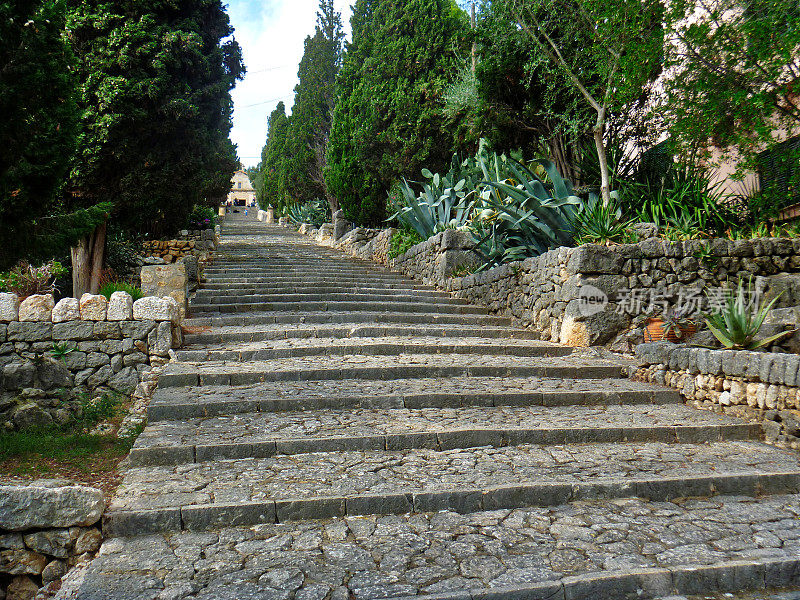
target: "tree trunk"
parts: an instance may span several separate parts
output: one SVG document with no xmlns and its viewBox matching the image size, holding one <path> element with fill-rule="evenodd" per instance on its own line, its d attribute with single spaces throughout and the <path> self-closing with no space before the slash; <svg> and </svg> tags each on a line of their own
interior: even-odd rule
<svg viewBox="0 0 800 600">
<path fill-rule="evenodd" d="M 598 111 L 598 117 L 593 133 L 598 156 L 601 179 L 601 195 L 604 206 L 608 206 L 610 202 L 610 181 L 606 151 L 604 140 L 605 116 L 605 108 Z"/>
<path fill-rule="evenodd" d="M 72 275 L 73 287 L 73 296 L 78 298 L 85 293 L 97 294 L 99 290 L 101 273 L 104 264 L 107 221 L 99 225 L 92 233 L 78 241 L 77 245 L 71 248 Z"/>
</svg>

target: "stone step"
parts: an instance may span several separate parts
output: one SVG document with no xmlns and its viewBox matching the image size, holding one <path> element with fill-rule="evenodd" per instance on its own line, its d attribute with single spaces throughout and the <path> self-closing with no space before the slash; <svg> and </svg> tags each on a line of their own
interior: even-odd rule
<svg viewBox="0 0 800 600">
<path fill-rule="evenodd" d="M 187 362 L 228 361 L 226 362 L 267 360 L 328 355 L 354 355 L 393 356 L 399 354 L 478 354 L 486 356 L 496 356 L 500 355 L 533 357 L 540 356 L 569 356 L 572 352 L 572 348 L 537 341 L 519 340 L 506 340 L 496 341 L 479 338 L 459 338 L 448 343 L 439 338 L 398 337 L 394 338 L 322 338 L 287 340 L 277 340 L 244 344 L 226 344 L 218 350 L 208 346 L 196 349 L 189 347 L 175 352 L 178 361 Z"/>
<path fill-rule="evenodd" d="M 102 553 L 88 567 L 76 597 L 80 600 L 99 599 L 131 600 L 192 597 L 200 599 L 293 598 L 297 600 L 370 600 L 401 597 L 405 600 L 641 600 L 680 595 L 760 591 L 800 585 L 800 495 L 772 495 L 753 502 L 752 498 L 734 496 L 654 502 L 640 499 L 594 499 L 551 507 L 506 509 L 460 514 L 450 511 L 399 515 L 350 517 L 246 526 L 228 522 L 221 530 L 205 533 L 174 532 L 107 540 Z M 187 511 L 187 524 L 192 522 L 193 511 Z"/>
<path fill-rule="evenodd" d="M 496 326 L 438 325 L 419 325 L 415 324 L 379 325 L 353 323 L 340 325 L 336 324 L 322 324 L 315 326 L 296 323 L 294 324 L 241 326 L 228 326 L 206 327 L 189 325 L 185 326 L 185 343 L 190 346 L 199 345 L 224 345 L 271 340 L 306 338 L 360 338 L 402 336 L 423 336 L 439 338 L 456 338 L 463 337 L 487 339 L 515 339 L 534 340 L 538 339 L 538 334 L 532 330 L 508 328 Z"/>
<path fill-rule="evenodd" d="M 576 411 L 574 406 L 545 407 L 541 406 L 463 407 L 456 408 L 324 410 L 277 413 L 254 413 L 156 422 L 149 425 L 138 438 L 130 454 L 130 463 L 133 467 L 201 462 L 220 459 L 255 458 L 325 451 L 430 449 L 441 450 L 486 446 L 500 447 L 520 444 L 553 445 L 635 441 L 697 443 L 759 438 L 761 426 L 678 404 L 669 405 L 595 406 Z"/>
<path fill-rule="evenodd" d="M 328 380 L 292 382 L 267 382 L 244 386 L 163 387 L 156 390 L 148 409 L 149 422 L 256 412 L 264 413 L 332 409 L 450 408 L 484 406 L 541 406 L 545 407 L 570 406 L 580 414 L 578 407 L 648 404 L 676 404 L 682 402 L 678 391 L 623 379 L 558 379 L 523 377 L 456 377 L 452 378 L 395 379 L 390 381 Z"/>
<path fill-rule="evenodd" d="M 232 286 L 228 284 L 207 283 L 197 291 L 212 294 L 218 291 L 229 291 L 233 293 L 279 293 L 283 294 L 316 292 L 321 293 L 335 292 L 344 293 L 380 293 L 384 294 L 416 292 L 422 294 L 429 294 L 434 297 L 452 297 L 446 292 L 436 290 L 432 287 L 408 283 L 361 283 L 346 285 L 332 283 L 306 282 L 295 284 L 275 284 L 267 282 L 262 283 Z"/>
<path fill-rule="evenodd" d="M 180 529 L 201 530 L 231 525 L 252 525 L 301 519 L 451 510 L 461 513 L 532 506 L 552 506 L 583 499 L 636 497 L 659 501 L 695 496 L 712 496 L 718 493 L 754 496 L 763 494 L 800 492 L 800 456 L 755 442 L 727 441 L 704 444 L 649 442 L 552 446 L 519 445 L 496 448 L 488 446 L 441 451 L 429 449 L 339 451 L 135 468 L 128 469 L 104 518 L 103 531 L 108 536 L 135 535 Z"/>
<path fill-rule="evenodd" d="M 246 362 L 169 363 L 157 381 L 159 387 L 222 385 L 246 385 L 270 381 L 340 380 L 347 379 L 381 380 L 469 376 L 474 377 L 494 377 L 601 378 L 618 378 L 624 376 L 625 367 L 609 361 L 566 357 L 538 357 L 408 354 L 394 357 L 390 362 L 379 356 L 346 355 L 342 356 L 320 356 Z"/>
<path fill-rule="evenodd" d="M 442 315 L 483 315 L 488 314 L 488 309 L 466 304 L 434 303 L 398 299 L 393 301 L 326 301 L 322 302 L 310 301 L 280 302 L 248 302 L 244 301 L 231 303 L 229 298 L 227 303 L 211 303 L 195 300 L 190 303 L 191 314 L 218 312 L 222 313 L 285 312 L 297 312 L 301 311 L 318 312 L 353 312 L 436 313 Z"/>
<path fill-rule="evenodd" d="M 271 277 L 263 277 L 247 275 L 237 276 L 220 276 L 206 277 L 201 275 L 198 280 L 203 286 L 215 284 L 236 285 L 266 284 L 281 285 L 296 285 L 317 283 L 327 285 L 346 285 L 350 286 L 361 284 L 372 286 L 378 285 L 393 284 L 412 286 L 417 289 L 423 289 L 407 279 L 399 277 L 385 276 L 377 276 L 371 277 L 323 275 L 311 276 L 306 277 L 293 275 L 287 275 Z"/>
<path fill-rule="evenodd" d="M 192 302 L 203 304 L 231 304 L 236 302 L 247 303 L 301 303 L 305 304 L 319 302 L 323 303 L 334 302 L 357 302 L 366 304 L 375 303 L 417 303 L 422 305 L 437 306 L 450 305 L 469 306 L 465 300 L 433 293 L 412 291 L 404 292 L 379 291 L 365 292 L 356 291 L 352 292 L 344 292 L 340 290 L 325 293 L 318 290 L 299 293 L 288 293 L 270 294 L 248 293 L 241 290 L 209 290 L 199 289 Z"/>
<path fill-rule="evenodd" d="M 359 323 L 436 325 L 440 324 L 457 325 L 507 326 L 511 324 L 510 318 L 484 315 L 460 315 L 454 314 L 395 312 L 337 312 L 333 311 L 317 312 L 307 312 L 299 311 L 284 313 L 242 313 L 229 315 L 214 313 L 192 313 L 192 316 L 184 321 L 184 325 L 190 327 L 209 327 L 278 324 L 288 325 L 295 324 L 355 324 Z"/>
</svg>

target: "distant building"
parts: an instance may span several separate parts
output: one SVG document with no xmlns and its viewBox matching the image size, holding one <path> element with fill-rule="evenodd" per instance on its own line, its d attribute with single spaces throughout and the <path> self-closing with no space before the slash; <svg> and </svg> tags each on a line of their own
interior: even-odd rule
<svg viewBox="0 0 800 600">
<path fill-rule="evenodd" d="M 231 190 L 227 196 L 227 202 L 236 206 L 256 206 L 256 193 L 246 172 L 240 169 L 235 172 L 231 180 L 232 185 Z"/>
</svg>

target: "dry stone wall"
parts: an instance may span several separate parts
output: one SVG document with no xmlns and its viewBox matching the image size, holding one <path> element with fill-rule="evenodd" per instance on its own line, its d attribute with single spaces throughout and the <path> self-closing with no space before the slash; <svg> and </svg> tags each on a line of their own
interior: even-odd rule
<svg viewBox="0 0 800 600">
<path fill-rule="evenodd" d="M 79 299 L 65 298 L 54 304 L 52 295 L 33 295 L 20 302 L 16 294 L 0 293 L 0 428 L 15 429 L 67 422 L 81 409 L 80 396 L 108 390 L 143 398 L 149 397 L 155 384 L 154 370 L 169 362 L 169 350 L 180 343 L 180 316 L 177 304 L 173 298 L 144 297 L 134 302 L 126 292 L 115 292 L 108 302 L 104 296 L 86 294 Z"/>
<path fill-rule="evenodd" d="M 10 600 L 30 600 L 42 587 L 54 592 L 58 589 L 60 580 L 70 568 L 89 560 L 99 548 L 102 541 L 99 522 L 106 504 L 103 494 L 100 490 L 62 480 L 40 480 L 24 485 L 0 485 L 0 596 Z"/>
<path fill-rule="evenodd" d="M 466 232 L 447 230 L 415 246 L 396 258 L 389 259 L 387 255 L 393 231 L 356 228 L 334 243 L 314 230 L 301 231 L 357 257 L 372 260 L 477 304 L 486 306 L 494 313 L 514 317 L 518 323 L 536 330 L 543 339 L 575 346 L 609 345 L 615 350 L 629 352 L 642 340 L 642 328 L 649 315 L 647 304 L 651 298 L 671 306 L 687 297 L 704 298 L 703 289 L 720 288 L 725 282 L 753 278 L 754 286 L 769 298 L 781 293 L 779 306 L 800 306 L 800 239 L 769 238 L 749 240 L 714 239 L 672 242 L 651 237 L 638 243 L 611 246 L 585 245 L 575 248 L 562 247 L 525 260 L 470 274 L 480 263 L 471 236 Z M 641 306 L 631 305 L 632 290 L 647 301 Z M 601 301 L 598 310 L 588 305 L 596 296 Z"/>
<path fill-rule="evenodd" d="M 210 228 L 203 230 L 182 230 L 178 238 L 169 240 L 150 240 L 143 243 L 143 248 L 146 256 L 160 258 L 167 263 L 171 263 L 188 256 L 199 256 L 206 252 L 216 250 L 217 240 L 215 229 Z"/>
<path fill-rule="evenodd" d="M 662 342 L 636 346 L 636 355 L 640 362 L 635 378 L 645 381 L 677 388 L 685 398 L 702 406 L 720 407 L 724 410 L 762 420 L 768 441 L 778 442 L 800 450 L 800 356 L 782 353 L 726 350 L 715 350 Z"/>
</svg>

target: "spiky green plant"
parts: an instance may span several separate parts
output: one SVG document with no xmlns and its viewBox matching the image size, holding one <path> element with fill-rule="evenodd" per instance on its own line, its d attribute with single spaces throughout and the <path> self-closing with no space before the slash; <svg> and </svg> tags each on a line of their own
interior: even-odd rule
<svg viewBox="0 0 800 600">
<path fill-rule="evenodd" d="M 635 221 L 631 219 L 624 219 L 621 207 L 613 197 L 611 202 L 604 204 L 596 194 L 591 193 L 583 208 L 576 213 L 573 222 L 576 234 L 577 243 L 607 244 L 615 242 L 622 242 L 626 240 L 630 227 Z"/>
<path fill-rule="evenodd" d="M 757 337 L 768 314 L 779 298 L 781 294 L 772 299 L 765 307 L 759 299 L 757 306 L 751 307 L 748 299 L 753 297 L 752 277 L 745 289 L 743 280 L 739 280 L 736 293 L 726 295 L 723 309 L 708 316 L 705 321 L 710 331 L 725 348 L 737 350 L 754 350 L 768 345 L 787 335 L 792 332 L 784 332 L 762 339 Z"/>
</svg>

